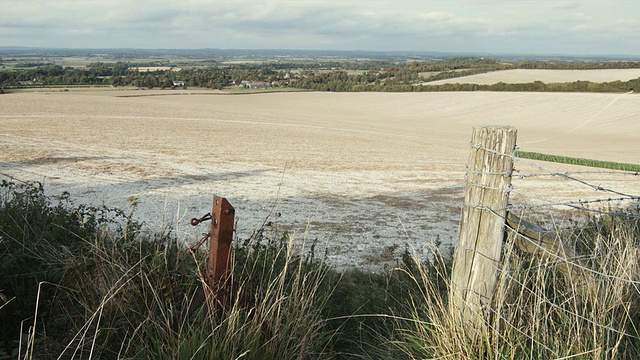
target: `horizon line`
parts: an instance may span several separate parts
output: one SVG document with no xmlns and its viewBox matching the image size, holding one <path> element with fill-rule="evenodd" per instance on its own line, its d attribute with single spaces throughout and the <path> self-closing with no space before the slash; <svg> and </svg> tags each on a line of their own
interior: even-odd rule
<svg viewBox="0 0 640 360">
<path fill-rule="evenodd" d="M 21 50 L 41 50 L 96 51 L 100 50 L 113 51 L 133 50 L 144 51 L 224 51 L 251 52 L 274 52 L 279 51 L 286 52 L 345 53 L 398 54 L 408 55 L 412 54 L 423 55 L 459 55 L 492 56 L 519 56 L 534 57 L 532 56 L 547 57 L 596 58 L 633 58 L 640 59 L 640 54 L 635 55 L 609 54 L 582 54 L 560 53 L 540 53 L 496 52 L 464 51 L 413 50 L 368 50 L 356 49 L 352 50 L 336 49 L 298 49 L 276 48 L 155 48 L 133 47 L 53 47 L 31 46 L 0 45 L 0 50 L 12 49 Z"/>
</svg>

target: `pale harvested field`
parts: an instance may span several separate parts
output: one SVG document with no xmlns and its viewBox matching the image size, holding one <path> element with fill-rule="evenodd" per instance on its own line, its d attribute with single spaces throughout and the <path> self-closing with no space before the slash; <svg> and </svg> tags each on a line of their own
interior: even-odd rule
<svg viewBox="0 0 640 360">
<path fill-rule="evenodd" d="M 522 150 L 631 163 L 640 163 L 640 94 L 463 93 L 297 93 L 238 95 L 184 91 L 94 91 L 90 92 L 0 94 L 0 174 L 24 180 L 43 180 L 52 195 L 69 191 L 75 201 L 126 208 L 128 196 L 135 195 L 139 200 L 138 216 L 153 230 L 170 224 L 186 242 L 194 242 L 204 228 L 192 229 L 188 224 L 189 219 L 210 212 L 212 193 L 227 197 L 237 210 L 238 234 L 244 238 L 260 226 L 270 213 L 274 228 L 296 231 L 328 248 L 331 262 L 340 266 L 375 266 L 388 259 L 384 247 L 409 243 L 419 249 L 439 238 L 446 242 L 456 239 L 471 128 L 480 124 L 506 124 L 518 127 L 518 144 Z M 514 180 L 513 202 L 518 203 L 542 203 L 610 196 L 557 178 L 536 177 Z M 581 175 L 583 180 L 628 193 L 639 193 L 639 176 L 590 173 Z M 517 162 L 519 176 L 541 171 L 527 162 Z M 584 171 L 588 169 L 542 163 L 555 171 Z"/>
<path fill-rule="evenodd" d="M 640 77 L 640 69 L 614 69 L 592 70 L 560 70 L 514 69 L 480 74 L 456 78 L 441 80 L 426 83 L 424 84 L 435 85 L 451 83 L 462 83 L 486 85 L 495 84 L 499 82 L 508 83 L 528 83 L 536 81 L 547 83 L 586 81 L 601 83 L 601 82 L 626 81 Z"/>
<path fill-rule="evenodd" d="M 158 66 L 154 67 L 133 67 L 129 69 L 134 69 L 140 72 L 147 72 L 164 71 L 171 70 L 175 71 L 179 71 L 182 69 L 178 68 L 165 66 Z"/>
</svg>

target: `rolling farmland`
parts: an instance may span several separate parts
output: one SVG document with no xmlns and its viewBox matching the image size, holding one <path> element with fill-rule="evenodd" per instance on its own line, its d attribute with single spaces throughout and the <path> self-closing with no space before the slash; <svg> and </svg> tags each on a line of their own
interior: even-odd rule
<svg viewBox="0 0 640 360">
<path fill-rule="evenodd" d="M 0 96 L 0 174 L 24 180 L 44 181 L 50 195 L 70 191 L 73 201 L 127 208 L 130 195 L 138 198 L 137 216 L 152 230 L 171 225 L 183 240 L 193 243 L 203 230 L 189 228 L 188 219 L 210 212 L 212 193 L 227 197 L 237 210 L 238 235 L 244 238 L 266 221 L 273 223 L 270 229 L 291 231 L 329 248 L 329 260 L 338 265 L 375 266 L 385 259 L 385 250 L 408 242 L 420 249 L 425 242 L 456 240 L 471 127 L 481 124 L 504 124 L 518 127 L 518 144 L 521 150 L 617 162 L 638 163 L 640 124 L 640 96 L 633 94 L 471 93 L 279 93 L 228 96 L 215 91 L 144 91 L 94 91 L 4 94 Z M 540 195 L 550 200 L 572 199 L 585 190 L 553 179 L 514 179 L 514 201 L 535 201 Z M 637 192 L 638 177 L 594 173 L 588 180 L 629 193 Z M 552 165 L 558 171 L 581 169 L 567 165 Z M 526 164 L 515 164 L 522 171 L 535 171 Z"/>
<path fill-rule="evenodd" d="M 513 70 L 505 70 L 455 78 L 428 82 L 429 85 L 438 85 L 452 83 L 464 83 L 484 85 L 488 85 L 495 84 L 499 82 L 508 83 L 528 83 L 536 81 L 540 81 L 546 83 L 556 83 L 582 81 L 600 82 L 627 81 L 640 77 L 640 69 L 613 69 L 591 70 L 556 70 L 534 69 L 515 69 Z"/>
</svg>

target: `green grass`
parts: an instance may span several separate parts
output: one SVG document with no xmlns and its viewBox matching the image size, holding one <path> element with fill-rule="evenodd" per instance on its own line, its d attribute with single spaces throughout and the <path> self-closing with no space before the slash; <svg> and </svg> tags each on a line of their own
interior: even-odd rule
<svg viewBox="0 0 640 360">
<path fill-rule="evenodd" d="M 595 160 L 591 159 L 577 158 L 545 154 L 533 152 L 517 151 L 516 156 L 524 159 L 528 159 L 549 162 L 561 163 L 575 165 L 618 170 L 634 172 L 640 172 L 640 165 L 605 161 Z"/>
</svg>

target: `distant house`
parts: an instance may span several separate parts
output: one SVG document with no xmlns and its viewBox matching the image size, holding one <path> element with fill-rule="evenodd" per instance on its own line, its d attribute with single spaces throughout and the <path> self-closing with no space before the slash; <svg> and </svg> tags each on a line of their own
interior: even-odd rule
<svg viewBox="0 0 640 360">
<path fill-rule="evenodd" d="M 33 78 L 32 80 L 26 81 L 19 81 L 19 84 L 22 85 L 33 85 L 38 83 L 37 78 Z"/>
<path fill-rule="evenodd" d="M 187 84 L 183 81 L 173 81 L 173 86 L 178 86 L 182 87 L 186 85 Z"/>
<path fill-rule="evenodd" d="M 271 83 L 262 81 L 247 81 L 245 80 L 240 83 L 240 86 L 245 87 L 243 88 L 258 89 L 271 87 Z"/>
</svg>

